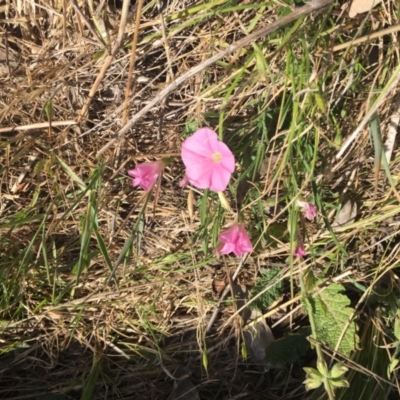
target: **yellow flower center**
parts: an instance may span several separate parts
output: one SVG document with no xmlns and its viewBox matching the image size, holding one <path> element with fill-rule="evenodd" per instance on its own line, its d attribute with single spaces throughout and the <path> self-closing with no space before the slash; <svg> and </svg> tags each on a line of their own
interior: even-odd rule
<svg viewBox="0 0 400 400">
<path fill-rule="evenodd" d="M 212 158 L 213 162 L 217 164 L 221 162 L 222 160 L 222 156 L 219 152 L 215 152 L 212 156 Z"/>
</svg>

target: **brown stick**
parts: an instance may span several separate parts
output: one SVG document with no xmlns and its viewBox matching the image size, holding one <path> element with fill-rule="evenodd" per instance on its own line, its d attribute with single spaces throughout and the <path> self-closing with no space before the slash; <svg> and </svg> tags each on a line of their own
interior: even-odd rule
<svg viewBox="0 0 400 400">
<path fill-rule="evenodd" d="M 41 122 L 39 123 L 35 123 L 27 125 L 17 126 L 12 126 L 1 128 L 0 129 L 0 133 L 10 132 L 17 131 L 24 131 L 36 129 L 48 128 L 50 124 L 49 122 Z M 51 121 L 51 126 L 54 127 L 77 125 L 77 122 L 73 120 L 67 120 L 65 121 Z"/>
<path fill-rule="evenodd" d="M 183 83 L 212 64 L 228 55 L 260 38 L 269 34 L 301 17 L 309 14 L 313 12 L 329 5 L 334 0 L 314 0 L 309 3 L 301 7 L 297 8 L 290 14 L 276 21 L 233 43 L 227 48 L 216 54 L 202 63 L 194 67 L 170 83 L 167 87 L 162 90 L 144 107 L 133 117 L 129 120 L 127 124 L 119 130 L 115 137 L 111 140 L 97 152 L 96 157 L 100 156 L 107 150 L 117 141 L 123 137 L 135 123 L 157 104 L 170 94 Z"/>
<path fill-rule="evenodd" d="M 125 94 L 124 108 L 122 121 L 122 125 L 125 125 L 126 121 L 128 117 L 128 110 L 129 98 L 131 94 L 132 82 L 132 78 L 135 65 L 136 53 L 137 46 L 139 35 L 141 15 L 142 13 L 143 0 L 139 0 L 137 3 L 136 20 L 135 24 L 135 28 L 132 45 L 130 58 L 130 62 L 128 76 L 127 84 Z"/>
<path fill-rule="evenodd" d="M 129 5 L 130 4 L 129 0 L 124 0 L 122 8 L 121 19 L 119 28 L 118 35 L 115 41 L 110 55 L 107 56 L 101 69 L 92 87 L 78 118 L 78 123 L 80 123 L 82 119 L 85 115 L 94 96 L 105 74 L 120 46 L 125 33 L 125 29 L 127 21 Z"/>
</svg>

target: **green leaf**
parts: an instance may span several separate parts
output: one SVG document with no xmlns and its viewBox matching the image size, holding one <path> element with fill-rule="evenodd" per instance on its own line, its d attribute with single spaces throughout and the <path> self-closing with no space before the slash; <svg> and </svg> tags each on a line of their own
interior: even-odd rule
<svg viewBox="0 0 400 400">
<path fill-rule="evenodd" d="M 259 79 L 263 79 L 263 78 L 267 73 L 267 68 L 265 56 L 260 48 L 256 43 L 252 43 L 254 49 L 256 61 L 256 69 L 258 73 Z"/>
<path fill-rule="evenodd" d="M 316 389 L 317 388 L 323 383 L 324 376 L 317 370 L 313 368 L 307 367 L 303 368 L 307 375 L 306 376 L 307 379 L 303 382 L 305 384 L 306 388 L 307 391 Z"/>
<path fill-rule="evenodd" d="M 106 55 L 106 52 L 103 50 L 99 51 L 98 51 L 93 54 L 93 60 L 97 61 L 98 60 L 102 58 L 102 57 Z"/>
<path fill-rule="evenodd" d="M 399 360 L 395 358 L 393 358 L 390 363 L 388 367 L 388 375 L 387 373 L 388 379 L 390 379 L 393 372 L 397 366 L 399 362 Z"/>
<path fill-rule="evenodd" d="M 207 372 L 208 369 L 208 359 L 207 352 L 205 351 L 203 351 L 202 356 L 202 362 L 203 366 Z"/>
<path fill-rule="evenodd" d="M 346 368 L 342 363 L 336 363 L 332 368 L 330 372 L 330 374 L 331 378 L 335 379 L 339 378 L 345 374 L 348 370 L 347 366 Z"/>
<path fill-rule="evenodd" d="M 333 379 L 329 381 L 333 387 L 339 387 L 337 388 L 344 387 L 349 387 L 349 384 L 347 380 L 343 379 L 339 379 L 335 380 Z"/>
<path fill-rule="evenodd" d="M 317 93 L 314 93 L 314 98 L 317 105 L 321 112 L 326 113 L 327 109 L 326 100 L 323 95 L 319 92 L 315 92 Z"/>
<path fill-rule="evenodd" d="M 349 307 L 350 302 L 346 295 L 341 293 L 345 288 L 339 284 L 333 284 L 310 299 L 312 306 L 316 328 L 316 339 L 327 344 L 333 349 L 338 346 L 338 351 L 342 354 L 348 356 L 350 352 L 356 349 L 358 338 L 356 334 L 356 323 L 353 321 L 347 324 L 353 313 L 353 309 Z M 347 325 L 344 335 L 342 331 Z"/>
<path fill-rule="evenodd" d="M 278 299 L 281 294 L 283 286 L 283 281 L 279 280 L 276 284 L 266 291 L 259 297 L 250 303 L 250 308 L 255 308 L 260 310 L 264 310 L 268 308 L 272 303 Z M 281 268 L 269 268 L 271 269 L 261 270 L 261 276 L 257 280 L 253 288 L 251 293 L 253 298 L 259 293 L 263 291 L 266 287 L 270 285 L 272 280 L 281 272 Z"/>
<path fill-rule="evenodd" d="M 321 380 L 306 379 L 303 383 L 304 383 L 307 391 L 317 389 L 320 385 L 321 387 L 322 382 Z"/>
<path fill-rule="evenodd" d="M 99 249 L 110 271 L 112 271 L 112 265 L 107 249 L 107 247 L 101 235 L 98 231 L 97 226 L 95 231 L 96 237 L 96 239 L 99 246 Z"/>
<path fill-rule="evenodd" d="M 49 121 L 52 117 L 52 109 L 53 111 L 52 104 L 52 99 L 50 99 L 46 101 L 44 108 L 45 113 Z"/>
<path fill-rule="evenodd" d="M 289 239 L 288 231 L 287 226 L 286 224 L 279 223 L 276 223 L 269 225 L 266 233 L 266 237 L 267 245 L 272 246 L 270 247 L 277 248 L 279 245 L 280 241 L 288 241 Z M 274 197 L 273 200 L 277 200 Z"/>
<path fill-rule="evenodd" d="M 71 179 L 76 183 L 77 183 L 81 190 L 84 191 L 86 190 L 86 186 L 84 183 L 75 173 L 62 159 L 56 156 L 56 158 L 59 163 L 64 170 Z"/>
<path fill-rule="evenodd" d="M 94 390 L 100 374 L 102 368 L 101 365 L 101 360 L 99 356 L 94 355 L 93 357 L 93 361 L 92 368 L 90 372 L 84 381 L 82 388 L 81 400 L 89 400 L 93 398 L 93 396 Z"/>
<path fill-rule="evenodd" d="M 400 341 L 400 310 L 398 310 L 396 314 L 394 325 L 394 334 L 397 340 Z"/>
<path fill-rule="evenodd" d="M 291 335 L 275 340 L 272 345 L 268 346 L 266 350 L 266 356 L 265 361 L 273 365 L 284 365 L 287 363 L 293 363 L 300 359 L 304 355 L 310 350 L 310 344 L 306 338 L 309 333 L 304 331 L 302 334 Z"/>
</svg>

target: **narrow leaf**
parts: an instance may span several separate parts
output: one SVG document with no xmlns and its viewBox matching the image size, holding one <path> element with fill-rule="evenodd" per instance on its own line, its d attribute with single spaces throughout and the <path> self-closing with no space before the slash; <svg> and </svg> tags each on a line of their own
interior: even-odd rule
<svg viewBox="0 0 400 400">
<path fill-rule="evenodd" d="M 86 186 L 84 183 L 75 173 L 62 159 L 57 156 L 56 157 L 56 158 L 59 163 L 64 170 L 67 174 L 74 182 L 78 184 L 78 185 L 83 191 L 86 190 Z"/>
</svg>

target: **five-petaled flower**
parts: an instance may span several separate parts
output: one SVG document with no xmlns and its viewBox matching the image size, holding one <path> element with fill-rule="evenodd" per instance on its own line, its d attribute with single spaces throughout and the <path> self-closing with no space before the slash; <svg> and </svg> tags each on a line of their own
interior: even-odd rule
<svg viewBox="0 0 400 400">
<path fill-rule="evenodd" d="M 235 160 L 233 155 L 228 146 L 219 140 L 216 132 L 208 128 L 201 128 L 183 142 L 181 154 L 183 162 L 186 168 L 186 174 L 187 182 L 200 189 L 210 189 L 214 191 L 224 191 L 228 184 L 232 173 L 235 167 Z"/>
<path fill-rule="evenodd" d="M 314 219 L 317 214 L 317 207 L 312 203 L 297 199 L 296 203 L 302 209 L 305 214 L 306 218 L 311 221 L 312 220 Z"/>
<path fill-rule="evenodd" d="M 133 183 L 132 181 L 133 186 L 140 186 L 143 190 L 148 191 L 152 188 L 158 177 L 162 171 L 164 167 L 164 162 L 161 160 L 154 162 L 147 162 L 140 164 L 136 165 L 134 169 L 128 171 L 128 175 L 133 178 Z"/>
<path fill-rule="evenodd" d="M 219 234 L 219 239 L 222 243 L 216 249 L 217 254 L 228 254 L 233 252 L 237 257 L 242 257 L 244 253 L 250 253 L 253 249 L 249 237 L 243 225 L 236 223 Z"/>
</svg>

